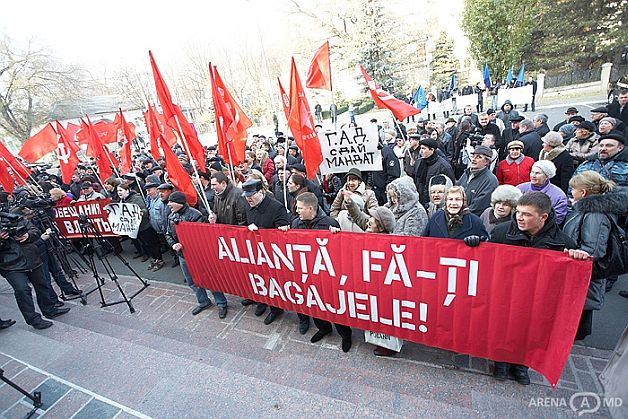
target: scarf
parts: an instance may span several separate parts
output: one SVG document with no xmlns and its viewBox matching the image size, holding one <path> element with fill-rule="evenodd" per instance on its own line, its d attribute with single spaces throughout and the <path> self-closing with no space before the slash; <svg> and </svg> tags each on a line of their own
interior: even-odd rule
<svg viewBox="0 0 628 419">
<path fill-rule="evenodd" d="M 448 235 L 451 237 L 456 229 L 463 224 L 463 219 L 465 215 L 471 213 L 467 207 L 463 207 L 457 214 L 451 214 L 445 209 L 445 218 L 447 223 Z"/>
<path fill-rule="evenodd" d="M 558 146 L 553 149 L 548 153 L 542 150 L 540 156 L 540 160 L 553 160 L 557 157 L 564 151 L 567 149 L 563 146 Z"/>
<path fill-rule="evenodd" d="M 429 158 L 423 159 L 422 164 L 419 165 L 417 175 L 421 185 L 426 185 L 427 181 L 428 167 L 435 164 L 438 159 L 438 155 L 436 150 Z"/>
</svg>

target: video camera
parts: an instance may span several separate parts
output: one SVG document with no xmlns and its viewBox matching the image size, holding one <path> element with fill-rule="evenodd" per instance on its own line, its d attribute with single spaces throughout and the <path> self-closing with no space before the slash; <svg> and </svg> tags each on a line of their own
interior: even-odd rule
<svg viewBox="0 0 628 419">
<path fill-rule="evenodd" d="M 469 134 L 470 144 L 473 148 L 474 147 L 481 144 L 484 137 L 481 133 L 477 132 L 473 132 Z"/>
<path fill-rule="evenodd" d="M 28 208 L 32 210 L 37 210 L 41 209 L 46 210 L 52 208 L 55 204 L 53 200 L 48 197 L 37 197 L 32 199 L 30 198 L 24 199 L 19 202 L 20 206 Z"/>
<path fill-rule="evenodd" d="M 5 232 L 11 237 L 18 237 L 28 233 L 28 227 L 25 225 L 19 225 L 20 221 L 22 221 L 22 217 L 18 215 L 5 212 L 0 212 L 0 232 Z"/>
</svg>

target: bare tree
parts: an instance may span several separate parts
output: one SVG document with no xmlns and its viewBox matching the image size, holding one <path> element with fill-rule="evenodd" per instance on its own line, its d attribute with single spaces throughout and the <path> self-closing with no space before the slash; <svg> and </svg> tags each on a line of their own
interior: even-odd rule
<svg viewBox="0 0 628 419">
<path fill-rule="evenodd" d="M 6 37 L 0 40 L 0 129 L 4 134 L 22 142 L 30 137 L 32 130 L 48 121 L 55 102 L 64 99 L 80 96 L 86 87 L 87 81 L 87 73 L 77 66 L 62 66 L 44 50 L 34 45 L 30 41 L 24 50 L 20 50 L 11 45 L 10 38 Z"/>
</svg>

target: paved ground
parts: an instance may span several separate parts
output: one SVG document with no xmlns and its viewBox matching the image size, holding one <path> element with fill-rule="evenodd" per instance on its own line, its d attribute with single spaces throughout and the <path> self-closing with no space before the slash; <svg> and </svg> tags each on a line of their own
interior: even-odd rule
<svg viewBox="0 0 628 419">
<path fill-rule="evenodd" d="M 252 414 L 259 417 L 503 417 L 509 415 L 529 417 L 552 417 L 575 416 L 568 403 L 574 393 L 584 391 L 602 393 L 597 377 L 609 355 L 608 351 L 580 346 L 574 347 L 557 389 L 553 391 L 539 374 L 532 373 L 532 386 L 524 387 L 513 382 L 501 383 L 491 379 L 489 362 L 414 344 L 407 344 L 400 355 L 392 360 L 373 357 L 371 346 L 364 343 L 358 331 L 354 331 L 354 346 L 348 354 L 341 352 L 337 334 L 314 345 L 308 342 L 313 330 L 303 337 L 297 332 L 297 315 L 287 314 L 270 326 L 265 326 L 252 310 L 240 306 L 240 297 L 230 297 L 230 313 L 224 321 L 219 320 L 215 308 L 192 317 L 193 298 L 188 288 L 179 284 L 155 281 L 133 301 L 137 312 L 132 315 L 124 304 L 101 309 L 96 292 L 90 295 L 86 306 L 70 301 L 71 312 L 56 319 L 53 328 L 38 332 L 25 324 L 19 314 L 7 282 L 0 283 L 1 316 L 17 319 L 18 324 L 0 333 L 0 366 L 8 377 L 29 391 L 42 390 L 44 406 L 37 414 L 46 417 L 112 418 L 141 417 L 177 418 L 182 417 L 242 417 Z M 24 417 L 31 405 L 6 384 L 0 387 L 0 418 Z M 119 281 L 129 295 L 139 288 L 136 278 L 124 276 Z M 106 301 L 117 300 L 119 296 L 112 282 L 106 281 Z M 554 407 L 538 407 L 537 399 L 548 397 L 555 399 Z M 78 280 L 83 289 L 93 286 L 93 278 L 84 275 Z M 599 411 L 594 416 L 607 416 L 607 411 Z"/>
</svg>

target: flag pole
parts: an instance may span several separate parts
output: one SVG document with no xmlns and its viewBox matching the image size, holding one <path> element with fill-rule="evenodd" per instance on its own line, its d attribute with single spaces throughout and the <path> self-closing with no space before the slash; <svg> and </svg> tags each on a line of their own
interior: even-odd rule
<svg viewBox="0 0 628 419">
<path fill-rule="evenodd" d="M 175 112 L 174 116 L 183 145 L 192 165 L 194 174 L 195 174 L 197 183 L 201 185 L 200 178 L 196 163 L 191 153 L 187 140 L 183 131 L 177 114 Z M 202 190 L 199 194 L 201 199 L 207 210 L 209 216 L 214 215 L 209 205 L 207 198 Z"/>
<path fill-rule="evenodd" d="M 405 141 L 407 141 L 407 139 L 404 133 L 401 129 L 395 116 L 393 112 L 391 111 L 390 111 L 393 117 L 394 122 L 397 127 L 399 132 L 404 140 Z"/>
<path fill-rule="evenodd" d="M 29 182 L 22 176 L 20 174 L 15 168 L 7 159 L 3 159 L 4 161 L 9 167 L 14 175 L 18 178 L 23 182 L 24 182 L 24 186 L 26 186 L 33 189 L 38 192 L 43 194 L 43 190 L 37 183 L 34 178 L 30 175 L 26 176 L 33 182 Z"/>
<path fill-rule="evenodd" d="M 236 187 L 236 183 L 235 174 L 233 168 L 234 167 L 234 163 L 231 152 L 231 141 L 226 141 L 228 155 L 231 167 L 230 173 L 234 187 Z"/>
</svg>

